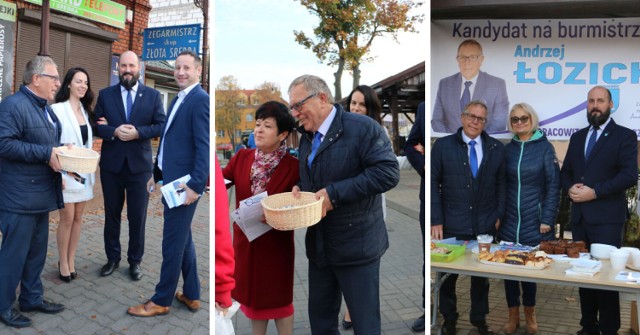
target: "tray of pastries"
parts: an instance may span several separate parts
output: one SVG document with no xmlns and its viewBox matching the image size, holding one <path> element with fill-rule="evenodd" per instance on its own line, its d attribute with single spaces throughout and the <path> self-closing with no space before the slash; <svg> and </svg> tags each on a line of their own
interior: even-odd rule
<svg viewBox="0 0 640 335">
<path fill-rule="evenodd" d="M 540 250 L 544 251 L 548 254 L 564 254 L 571 258 L 579 258 L 581 253 L 587 253 L 589 252 L 584 241 L 574 241 L 561 239 L 557 240 L 542 241 L 540 244 Z"/>
<path fill-rule="evenodd" d="M 518 250 L 498 250 L 494 252 L 483 252 L 478 255 L 478 260 L 483 264 L 498 266 L 536 270 L 542 270 L 549 266 L 554 261 L 548 257 L 546 253 L 542 251 L 529 252 Z"/>
</svg>

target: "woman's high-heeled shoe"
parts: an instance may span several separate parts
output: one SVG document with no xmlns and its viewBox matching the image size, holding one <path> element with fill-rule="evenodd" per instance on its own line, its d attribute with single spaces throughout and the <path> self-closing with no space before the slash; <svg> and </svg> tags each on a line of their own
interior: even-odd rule
<svg viewBox="0 0 640 335">
<path fill-rule="evenodd" d="M 77 278 L 77 272 L 75 271 L 73 272 L 71 272 L 70 275 L 71 279 L 73 280 Z"/>
<path fill-rule="evenodd" d="M 61 273 L 60 268 L 60 262 L 58 262 L 59 274 L 59 278 L 63 281 L 67 283 L 70 283 L 72 279 L 72 277 L 71 275 L 67 276 L 63 276 Z"/>
<path fill-rule="evenodd" d="M 343 328 L 346 330 L 347 330 L 353 327 L 352 321 L 347 321 L 343 318 L 341 323 L 342 323 Z"/>
</svg>

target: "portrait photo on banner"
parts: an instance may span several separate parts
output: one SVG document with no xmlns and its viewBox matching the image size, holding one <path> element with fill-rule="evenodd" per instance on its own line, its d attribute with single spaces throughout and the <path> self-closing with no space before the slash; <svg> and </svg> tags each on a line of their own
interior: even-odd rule
<svg viewBox="0 0 640 335">
<path fill-rule="evenodd" d="M 640 96 L 637 91 L 640 80 L 640 62 L 637 57 L 640 47 L 637 41 L 640 34 L 638 18 L 595 19 L 483 20 L 450 20 L 432 21 L 431 26 L 431 123 L 432 136 L 439 137 L 455 132 L 461 125 L 460 116 L 464 111 L 464 104 L 478 99 L 487 105 L 488 113 L 485 128 L 492 136 L 504 139 L 511 137 L 506 125 L 510 106 L 520 102 L 530 103 L 539 114 L 541 129 L 550 140 L 568 140 L 572 134 L 587 125 L 584 114 L 587 104 L 585 92 L 597 84 L 610 90 L 614 105 L 610 112 L 617 123 L 633 129 L 640 139 Z"/>
</svg>

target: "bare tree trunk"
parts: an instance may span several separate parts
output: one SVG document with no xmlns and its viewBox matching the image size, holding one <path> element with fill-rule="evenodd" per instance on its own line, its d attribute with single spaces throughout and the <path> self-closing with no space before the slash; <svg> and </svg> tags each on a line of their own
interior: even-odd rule
<svg viewBox="0 0 640 335">
<path fill-rule="evenodd" d="M 359 86 L 361 76 L 361 72 L 359 69 L 359 63 L 357 63 L 357 64 L 353 69 L 353 85 L 352 89 L 354 89 L 358 86 Z"/>
<path fill-rule="evenodd" d="M 335 91 L 334 94 L 334 98 L 336 101 L 341 99 L 342 98 L 341 93 L 341 78 L 344 70 L 345 62 L 344 58 L 340 58 L 338 62 L 338 69 L 334 74 L 335 79 L 334 86 Z"/>
</svg>

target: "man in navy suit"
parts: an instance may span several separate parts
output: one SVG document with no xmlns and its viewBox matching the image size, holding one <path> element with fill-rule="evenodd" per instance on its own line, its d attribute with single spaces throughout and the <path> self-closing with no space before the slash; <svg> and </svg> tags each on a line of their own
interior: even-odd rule
<svg viewBox="0 0 640 335">
<path fill-rule="evenodd" d="M 505 211 L 505 185 L 504 146 L 501 142 L 487 134 L 484 129 L 489 113 L 485 104 L 481 101 L 470 101 L 461 117 L 462 126 L 456 133 L 438 139 L 432 146 L 430 158 L 431 170 L 431 239 L 438 240 L 454 237 L 458 240 L 475 240 L 477 235 L 484 234 L 495 235 Z M 469 319 L 481 335 L 494 335 L 486 321 L 486 316 L 489 312 L 489 294 L 490 284 L 488 278 L 472 276 L 470 289 L 471 305 Z M 456 335 L 458 318 L 456 286 L 458 274 L 450 274 L 442 283 L 440 291 L 440 311 L 444 319 L 442 335 Z"/>
<path fill-rule="evenodd" d="M 602 86 L 595 86 L 588 93 L 587 117 L 590 126 L 582 129 L 571 136 L 569 145 L 561 171 L 563 189 L 567 191 L 572 201 L 571 216 L 572 236 L 574 240 L 583 240 L 589 246 L 593 243 L 602 243 L 622 247 L 623 229 L 628 213 L 625 190 L 635 185 L 638 179 L 637 148 L 637 138 L 634 131 L 616 124 L 609 116 L 613 105 L 610 91 Z M 601 334 L 606 335 L 617 334 L 620 324 L 619 292 L 579 288 L 582 317 L 580 322 L 582 329 L 576 334 L 581 335 Z"/>
<path fill-rule="evenodd" d="M 119 84 L 100 90 L 95 110 L 98 120 L 97 135 L 103 139 L 100 163 L 100 173 L 104 199 L 105 217 L 104 240 L 108 263 L 101 268 L 101 276 L 111 275 L 118 266 L 121 258 L 120 233 L 122 211 L 126 193 L 129 230 L 129 242 L 127 252 L 130 276 L 134 280 L 139 280 L 143 274 L 140 265 L 144 251 L 145 226 L 147 209 L 149 195 L 146 190 L 146 184 L 152 173 L 152 152 L 150 139 L 160 136 L 165 118 L 164 110 L 159 92 L 138 82 L 140 74 L 138 57 L 133 51 L 126 51 L 121 56 L 119 62 Z"/>
<path fill-rule="evenodd" d="M 464 111 L 466 104 L 473 100 L 480 100 L 487 106 L 489 113 L 485 127 L 485 132 L 492 133 L 507 130 L 507 123 L 509 108 L 509 103 L 504 80 L 481 71 L 480 68 L 484 59 L 482 47 L 480 43 L 472 39 L 463 41 L 459 46 L 456 58 L 460 72 L 440 80 L 431 121 L 432 129 L 437 132 L 448 133 L 454 133 L 462 125 L 460 116 Z"/>
<path fill-rule="evenodd" d="M 200 286 L 197 272 L 195 247 L 192 240 L 191 225 L 199 197 L 203 192 L 209 175 L 209 96 L 198 83 L 202 68 L 200 58 L 190 51 L 184 51 L 178 55 L 175 64 L 174 77 L 180 89 L 178 96 L 172 103 L 166 124 L 163 130 L 153 176 L 148 182 L 147 189 L 153 189 L 156 182 L 163 180 L 167 184 L 186 175 L 190 175 L 190 180 L 178 186 L 186 191 L 186 200 L 184 204 L 170 209 L 164 201 L 164 220 L 162 250 L 163 259 L 160 274 L 160 280 L 156 287 L 154 296 L 145 303 L 128 309 L 130 315 L 146 317 L 167 314 L 175 293 L 175 298 L 193 312 L 200 308 Z M 181 272 L 183 276 L 183 291 L 176 292 Z"/>
<path fill-rule="evenodd" d="M 22 312 L 30 312 L 34 311 L 52 314 L 63 310 L 65 306 L 42 299 L 44 291 L 41 277 L 47 254 L 49 223 L 49 212 L 64 207 L 62 193 L 61 168 L 57 155 L 61 132 L 61 124 L 46 101 L 53 101 L 55 93 L 60 88 L 60 80 L 55 62 L 50 57 L 38 56 L 27 63 L 24 75 L 23 84 L 15 94 L 3 100 L 0 106 L 0 184 L 2 188 L 0 195 L 0 232 L 2 243 L 0 249 L 0 321 L 11 327 L 19 328 L 31 326 L 31 320 L 16 310 L 13 306 L 16 296 L 16 288 L 20 285 L 19 305 Z"/>
<path fill-rule="evenodd" d="M 417 171 L 421 178 L 420 193 L 419 192 L 420 206 L 420 226 L 422 235 L 423 249 L 423 277 L 424 279 L 425 263 L 424 265 L 425 247 L 425 157 L 424 153 L 425 147 L 425 101 L 419 104 L 414 123 L 405 144 L 405 153 L 413 168 Z M 417 332 L 424 331 L 425 327 L 425 314 L 415 320 L 412 326 L 412 331 Z M 423 282 L 423 308 L 425 305 L 425 288 Z"/>
</svg>

